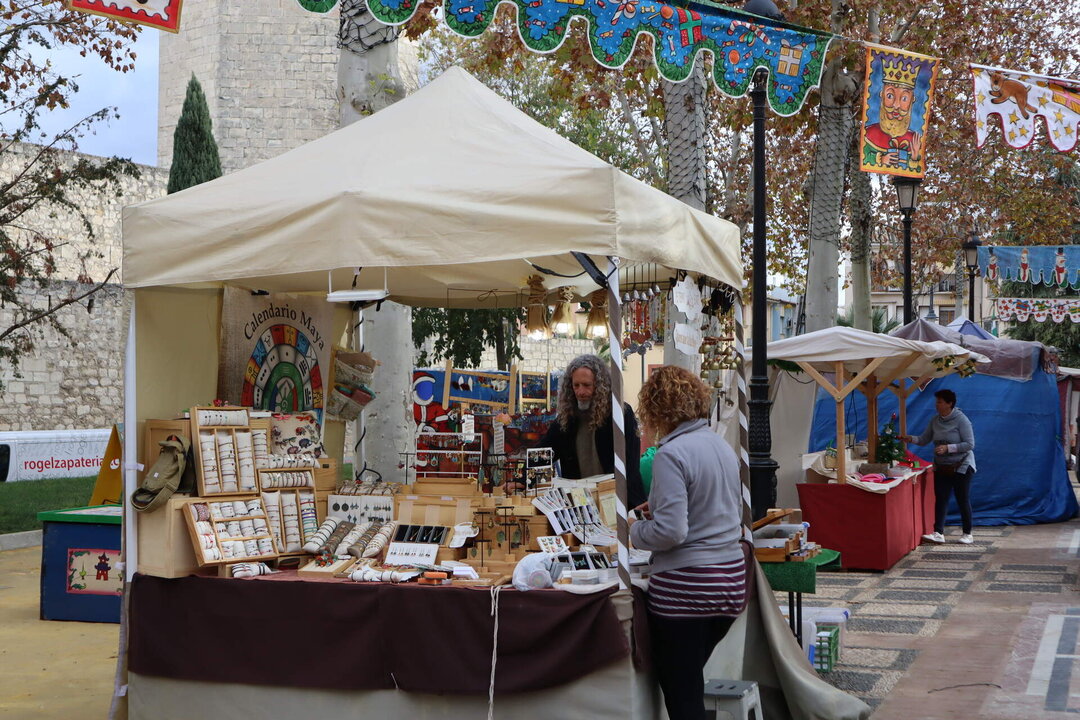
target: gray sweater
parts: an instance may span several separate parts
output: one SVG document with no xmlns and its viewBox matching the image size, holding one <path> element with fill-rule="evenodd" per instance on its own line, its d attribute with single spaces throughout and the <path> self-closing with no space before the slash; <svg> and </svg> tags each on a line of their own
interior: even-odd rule
<svg viewBox="0 0 1080 720">
<path fill-rule="evenodd" d="M 974 453 L 975 441 L 971 422 L 959 409 L 954 407 L 951 413 L 945 417 L 935 414 L 922 434 L 913 438 L 913 444 L 926 445 L 932 442 L 935 448 L 934 463 L 947 465 L 958 464 L 957 472 L 964 473 L 967 468 L 976 471 Z M 947 452 L 940 455 L 936 453 L 936 448 L 943 445 L 947 446 Z"/>
<path fill-rule="evenodd" d="M 631 540 L 636 548 L 652 551 L 651 570 L 656 572 L 736 561 L 743 557 L 739 542 L 742 532 L 741 511 L 742 507 L 738 460 L 734 452 L 724 439 L 711 431 L 706 420 L 700 419 L 683 423 L 661 440 L 653 461 L 653 478 L 649 501 L 652 519 L 634 522 L 630 530 Z"/>
</svg>

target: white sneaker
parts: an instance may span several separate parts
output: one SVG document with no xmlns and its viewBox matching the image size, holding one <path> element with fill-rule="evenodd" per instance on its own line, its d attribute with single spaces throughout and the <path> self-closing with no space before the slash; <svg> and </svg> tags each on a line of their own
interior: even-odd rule
<svg viewBox="0 0 1080 720">
<path fill-rule="evenodd" d="M 936 532 L 930 534 L 925 534 L 922 536 L 923 540 L 937 544 L 941 544 L 945 543 L 945 538 L 942 533 Z"/>
<path fill-rule="evenodd" d="M 969 545 L 973 543 L 973 536 L 970 534 L 962 534 L 959 539 L 958 542 L 962 544 L 967 544 Z"/>
</svg>

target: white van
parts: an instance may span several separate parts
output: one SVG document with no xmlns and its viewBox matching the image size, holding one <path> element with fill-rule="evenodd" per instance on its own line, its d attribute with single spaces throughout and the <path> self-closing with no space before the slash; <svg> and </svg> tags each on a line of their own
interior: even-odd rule
<svg viewBox="0 0 1080 720">
<path fill-rule="evenodd" d="M 0 432 L 0 481 L 13 481 L 90 476 L 97 476 L 111 432 L 110 428 L 86 430 L 22 431 Z"/>
</svg>

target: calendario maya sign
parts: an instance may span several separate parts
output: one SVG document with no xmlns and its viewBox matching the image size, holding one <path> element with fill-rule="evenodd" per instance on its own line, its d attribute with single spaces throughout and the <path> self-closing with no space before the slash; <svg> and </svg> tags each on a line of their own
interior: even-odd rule
<svg viewBox="0 0 1080 720">
<path fill-rule="evenodd" d="M 255 295 L 246 290 L 226 287 L 222 312 L 222 350 L 219 371 L 218 394 L 221 399 L 256 409 L 284 413 L 323 409 L 328 370 L 330 365 L 333 307 L 320 298 L 281 294 Z"/>
</svg>

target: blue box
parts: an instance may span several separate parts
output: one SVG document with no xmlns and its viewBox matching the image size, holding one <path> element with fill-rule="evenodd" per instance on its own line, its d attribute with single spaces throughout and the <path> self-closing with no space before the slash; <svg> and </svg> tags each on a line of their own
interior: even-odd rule
<svg viewBox="0 0 1080 720">
<path fill-rule="evenodd" d="M 123 572 L 116 569 L 120 558 L 122 524 L 122 507 L 117 504 L 41 512 L 37 516 L 43 523 L 40 607 L 40 618 L 44 620 L 69 620 L 95 622 L 120 622 L 123 585 Z"/>
</svg>

